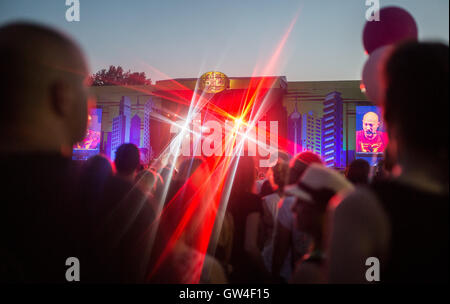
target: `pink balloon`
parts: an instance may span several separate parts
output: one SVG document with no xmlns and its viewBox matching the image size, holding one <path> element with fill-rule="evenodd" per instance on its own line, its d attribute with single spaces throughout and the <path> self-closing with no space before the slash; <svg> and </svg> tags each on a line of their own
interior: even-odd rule
<svg viewBox="0 0 450 304">
<path fill-rule="evenodd" d="M 398 7 L 384 7 L 379 12 L 380 21 L 367 21 L 363 31 L 363 44 L 367 53 L 370 54 L 379 47 L 400 42 L 406 40 L 418 40 L 418 29 L 415 20 L 410 14 L 410 13 L 403 9 Z"/>
<path fill-rule="evenodd" d="M 392 45 L 388 45 L 379 48 L 374 51 L 369 57 L 364 66 L 362 73 L 362 82 L 365 88 L 365 93 L 368 99 L 376 104 L 381 104 L 384 97 L 385 90 L 385 86 L 382 73 L 384 65 L 389 56 L 392 52 L 394 48 Z"/>
</svg>

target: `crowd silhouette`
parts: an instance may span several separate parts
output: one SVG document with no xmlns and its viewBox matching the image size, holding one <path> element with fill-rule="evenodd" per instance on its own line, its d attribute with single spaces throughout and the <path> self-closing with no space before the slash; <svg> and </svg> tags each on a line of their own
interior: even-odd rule
<svg viewBox="0 0 450 304">
<path fill-rule="evenodd" d="M 257 170 L 253 157 L 243 156 L 231 160 L 227 168 L 232 168 L 222 180 L 214 174 L 216 158 L 184 157 L 176 164 L 156 162 L 142 166 L 138 147 L 128 142 L 117 149 L 114 163 L 100 154 L 80 164 L 70 159 L 71 147 L 85 135 L 88 104 L 88 68 L 80 47 L 69 37 L 53 29 L 30 23 L 14 23 L 0 27 L 0 68 L 0 90 L 4 96 L 0 102 L 0 166 L 4 179 L 1 184 L 2 204 L 1 219 L 0 282 L 66 282 L 66 258 L 78 257 L 82 268 L 81 283 L 366 283 L 366 258 L 376 257 L 381 261 L 382 283 L 427 282 L 448 282 L 449 237 L 448 232 L 448 46 L 439 43 L 409 42 L 398 44 L 386 63 L 383 74 L 387 89 L 382 104 L 389 140 L 384 160 L 372 169 L 366 161 L 354 160 L 343 173 L 326 167 L 319 156 L 309 151 L 293 156 L 279 150 L 278 162 L 266 172 Z M 223 186 L 222 196 L 218 198 L 214 189 Z"/>
</svg>

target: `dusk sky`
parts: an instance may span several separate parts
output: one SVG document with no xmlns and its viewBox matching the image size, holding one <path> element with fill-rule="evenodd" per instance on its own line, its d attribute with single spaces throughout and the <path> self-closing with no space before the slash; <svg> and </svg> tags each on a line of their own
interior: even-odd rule
<svg viewBox="0 0 450 304">
<path fill-rule="evenodd" d="M 38 21 L 56 27 L 73 35 L 85 51 L 93 72 L 111 65 L 120 65 L 134 71 L 144 71 L 153 81 L 168 78 L 196 77 L 210 70 L 221 71 L 231 77 L 247 77 L 252 75 L 256 68 L 262 71 L 297 13 L 298 19 L 288 39 L 276 69 L 269 71 L 273 75 L 284 75 L 291 81 L 336 80 L 360 80 L 360 72 L 366 58 L 361 41 L 367 7 L 364 0 L 347 0 L 343 1 L 329 0 L 190 0 L 80 0 L 81 10 L 80 21 L 68 23 L 65 18 L 66 9 L 65 0 L 0 0 L 0 25 L 17 19 Z M 418 25 L 420 40 L 438 40 L 449 44 L 449 0 L 404 0 L 390 1 L 380 0 L 381 7 L 393 5 L 403 7 L 414 16 Z M 167 75 L 157 73 L 152 67 Z"/>
</svg>

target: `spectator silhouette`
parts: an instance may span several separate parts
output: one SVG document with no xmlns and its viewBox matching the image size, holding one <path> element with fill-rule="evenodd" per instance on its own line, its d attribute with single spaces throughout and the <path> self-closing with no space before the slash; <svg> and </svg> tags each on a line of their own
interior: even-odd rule
<svg viewBox="0 0 450 304">
<path fill-rule="evenodd" d="M 161 193 L 163 185 L 162 177 L 154 170 L 148 169 L 144 169 L 137 174 L 135 178 L 135 182 L 139 189 L 146 195 L 150 197 L 155 198 L 157 202 L 161 197 Z"/>
<path fill-rule="evenodd" d="M 251 283 L 264 282 L 269 279 L 269 272 L 266 270 L 261 252 L 263 247 L 264 237 L 262 230 L 262 218 L 263 212 L 261 199 L 257 195 L 253 193 L 253 188 L 256 178 L 256 172 L 253 158 L 248 156 L 241 156 L 238 160 L 236 171 L 233 177 L 231 190 L 226 213 L 231 215 L 234 229 L 230 261 L 232 268 L 230 275 L 230 282 L 235 283 Z"/>
<path fill-rule="evenodd" d="M 79 170 L 69 157 L 74 143 L 82 139 L 86 131 L 88 90 L 85 84 L 88 73 L 88 68 L 81 50 L 75 42 L 63 34 L 50 28 L 30 23 L 12 23 L 0 27 L 0 69 L 7 72 L 0 74 L 0 90 L 3 94 L 0 104 L 0 133 L 3 139 L 0 145 L 0 166 L 4 175 L 8 177 L 1 185 L 2 201 L 2 211 L 0 216 L 2 247 L 0 261 L 0 281 L 35 282 L 65 282 L 65 262 L 68 257 L 80 257 L 82 245 L 82 233 L 79 229 L 79 207 L 74 197 Z"/>
<path fill-rule="evenodd" d="M 170 186 L 170 199 L 161 214 L 157 233 L 152 252 L 152 257 L 148 273 L 148 280 L 152 283 L 178 284 L 183 283 L 226 283 L 225 273 L 217 260 L 208 254 L 199 251 L 198 244 L 202 242 L 204 223 L 211 214 L 213 205 L 208 203 L 209 198 L 209 186 L 204 185 L 204 181 L 210 174 L 208 164 L 201 158 L 185 159 L 181 164 L 179 173 Z"/>
<path fill-rule="evenodd" d="M 297 261 L 295 270 L 290 281 L 292 283 L 326 283 L 325 271 L 326 259 L 324 252 L 324 240 L 326 236 L 325 223 L 326 225 L 326 213 L 328 205 L 336 194 L 342 195 L 346 192 L 353 190 L 352 184 L 338 172 L 334 170 L 318 164 L 311 164 L 307 169 L 297 184 L 287 187 L 285 191 L 288 194 L 296 197 L 296 202 L 293 208 L 296 218 L 296 228 L 310 235 L 312 239 L 310 251 Z"/>
<path fill-rule="evenodd" d="M 115 159 L 114 162 L 118 176 L 130 182 L 134 182 L 135 176 L 137 172 L 140 167 L 140 153 L 138 148 L 134 144 L 130 143 L 120 145 L 116 151 Z"/>
<path fill-rule="evenodd" d="M 342 201 L 335 210 L 330 245 L 330 282 L 367 282 L 365 274 L 367 269 L 364 263 L 368 257 L 378 257 L 381 267 L 381 282 L 392 283 L 449 282 L 449 237 L 448 223 L 449 219 L 448 148 L 448 46 L 438 43 L 409 42 L 397 46 L 385 64 L 383 74 L 387 89 L 384 98 L 383 108 L 389 139 L 388 148 L 390 160 L 394 160 L 401 170 L 400 176 L 393 176 L 388 180 L 376 182 L 369 188 L 358 189 Z M 417 123 L 417 117 L 421 117 L 421 124 Z M 421 240 L 426 246 L 417 245 Z M 433 105 L 426 104 L 427 101 L 433 101 Z M 423 143 L 425 137 L 427 144 Z"/>
<path fill-rule="evenodd" d="M 275 230 L 272 261 L 272 276 L 278 280 L 286 281 L 290 278 L 295 261 L 302 257 L 308 250 L 309 242 L 309 236 L 302 232 L 294 228 L 294 219 L 292 211 L 295 202 L 295 198 L 291 196 L 283 196 L 280 202 Z M 296 184 L 310 164 L 315 163 L 323 163 L 318 155 L 310 151 L 306 151 L 298 154 L 290 161 L 286 185 Z"/>
<path fill-rule="evenodd" d="M 79 188 L 79 199 L 80 203 L 95 202 L 95 203 L 89 206 L 85 206 L 86 210 L 92 212 L 92 218 L 98 218 L 98 214 L 101 213 L 101 208 L 98 203 L 101 199 L 103 192 L 108 181 L 113 176 L 113 169 L 109 160 L 109 159 L 102 155 L 96 155 L 89 158 L 86 162 L 81 165 Z"/>
<path fill-rule="evenodd" d="M 82 270 L 81 279 L 85 282 L 139 282 L 145 276 L 139 272 L 145 262 L 145 250 L 138 250 L 145 241 L 145 234 L 154 216 L 152 209 L 142 200 L 143 194 L 135 191 L 126 183 L 108 175 L 108 168 L 104 172 L 106 181 L 96 183 L 96 161 L 91 161 L 83 169 L 70 159 L 73 145 L 85 136 L 88 111 L 88 89 L 86 85 L 89 71 L 82 52 L 78 45 L 64 34 L 47 27 L 31 23 L 13 23 L 0 27 L 0 69 L 9 72 L 0 74 L 0 90 L 3 95 L 0 105 L 0 134 L 4 140 L 0 145 L 0 165 L 3 172 L 8 178 L 0 187 L 4 198 L 0 221 L 2 248 L 0 255 L 0 281 L 29 282 L 66 282 L 66 259 L 70 257 L 79 258 Z M 95 188 L 80 191 L 83 185 Z"/>
<path fill-rule="evenodd" d="M 353 184 L 358 185 L 363 185 L 368 184 L 369 181 L 370 165 L 366 160 L 362 159 L 357 159 L 353 161 L 352 161 L 348 167 L 347 168 L 345 174 L 348 180 L 352 182 Z"/>
</svg>

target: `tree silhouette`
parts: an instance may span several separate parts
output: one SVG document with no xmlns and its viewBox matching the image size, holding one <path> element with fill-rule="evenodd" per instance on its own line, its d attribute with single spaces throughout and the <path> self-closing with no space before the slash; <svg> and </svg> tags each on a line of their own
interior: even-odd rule
<svg viewBox="0 0 450 304">
<path fill-rule="evenodd" d="M 98 86 L 131 85 L 151 85 L 151 79 L 146 77 L 145 72 L 132 72 L 129 70 L 125 72 L 121 66 L 114 67 L 116 66 L 111 65 L 108 70 L 103 69 L 97 72 L 90 77 L 90 84 L 93 86 Z"/>
</svg>

